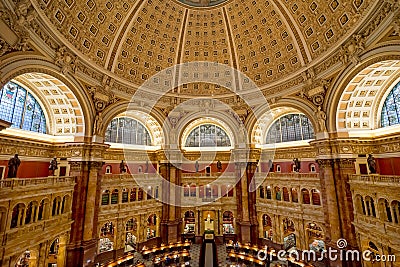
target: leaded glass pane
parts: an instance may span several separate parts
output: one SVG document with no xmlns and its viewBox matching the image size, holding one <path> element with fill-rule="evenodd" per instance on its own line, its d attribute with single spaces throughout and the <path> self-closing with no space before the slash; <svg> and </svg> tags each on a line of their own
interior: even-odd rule
<svg viewBox="0 0 400 267">
<path fill-rule="evenodd" d="M 8 82 L 1 90 L 0 107 L 0 119 L 13 123 L 11 127 L 26 130 L 42 133 L 46 133 L 46 120 L 42 109 L 39 103 L 32 94 L 28 93 L 24 88 L 12 82 Z"/>
<path fill-rule="evenodd" d="M 396 84 L 387 97 L 384 103 L 381 114 L 381 127 L 385 127 L 400 124 L 400 82 Z"/>
<path fill-rule="evenodd" d="M 314 139 L 314 132 L 313 127 L 311 123 L 307 117 L 303 114 L 289 114 L 279 118 L 273 123 L 269 129 L 266 136 L 266 143 L 268 144 L 286 142 L 303 140 Z"/>
<path fill-rule="evenodd" d="M 185 145 L 187 147 L 229 147 L 231 144 L 229 137 L 224 130 L 220 127 L 213 124 L 204 124 L 198 126 L 191 131 L 186 140 Z"/>
<path fill-rule="evenodd" d="M 105 136 L 106 142 L 118 143 L 140 145 L 151 145 L 151 140 L 150 135 L 146 127 L 136 120 L 131 118 L 123 117 L 117 118 L 112 120 L 108 126 L 106 132 Z"/>
</svg>

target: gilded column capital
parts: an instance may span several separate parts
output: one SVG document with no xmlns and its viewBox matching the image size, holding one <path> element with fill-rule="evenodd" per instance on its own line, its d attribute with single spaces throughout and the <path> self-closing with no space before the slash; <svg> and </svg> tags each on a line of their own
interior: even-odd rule
<svg viewBox="0 0 400 267">
<path fill-rule="evenodd" d="M 333 167 L 334 163 L 334 160 L 332 159 L 317 159 L 316 161 L 320 168 L 326 168 Z"/>
</svg>

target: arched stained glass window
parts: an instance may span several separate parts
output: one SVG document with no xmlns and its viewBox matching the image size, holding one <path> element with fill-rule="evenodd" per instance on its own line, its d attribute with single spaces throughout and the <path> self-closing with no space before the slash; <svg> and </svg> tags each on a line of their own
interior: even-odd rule
<svg viewBox="0 0 400 267">
<path fill-rule="evenodd" d="M 400 82 L 396 84 L 387 97 L 384 103 L 381 114 L 381 127 L 385 127 L 400 124 Z"/>
<path fill-rule="evenodd" d="M 231 146 L 231 142 L 229 137 L 225 131 L 220 127 L 216 125 L 212 124 L 204 124 L 198 126 L 191 131 L 186 140 L 185 145 L 187 147 L 227 147 Z"/>
<path fill-rule="evenodd" d="M 313 139 L 314 137 L 314 130 L 312 125 L 309 119 L 305 115 L 301 114 L 289 114 L 282 117 L 275 121 L 269 129 L 267 134 L 266 141 L 267 144 L 295 141 Z"/>
<path fill-rule="evenodd" d="M 105 136 L 106 142 L 118 143 L 138 145 L 151 145 L 151 140 L 149 132 L 143 124 L 134 119 L 126 117 L 120 117 L 112 120 L 110 124 L 108 125 Z"/>
<path fill-rule="evenodd" d="M 13 123 L 11 127 L 41 133 L 46 133 L 46 120 L 42 109 L 39 103 L 31 93 L 27 92 L 27 90 L 13 82 L 9 82 L 1 89 L 0 98 L 0 119 Z"/>
</svg>

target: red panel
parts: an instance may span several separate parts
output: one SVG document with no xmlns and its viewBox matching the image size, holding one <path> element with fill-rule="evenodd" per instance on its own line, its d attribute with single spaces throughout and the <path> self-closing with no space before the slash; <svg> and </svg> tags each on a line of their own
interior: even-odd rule
<svg viewBox="0 0 400 267">
<path fill-rule="evenodd" d="M 17 176 L 17 178 L 30 178 L 41 177 L 45 177 L 49 176 L 49 172 L 48 168 L 49 166 L 50 158 L 49 161 L 44 162 L 32 161 L 25 161 L 21 160 L 21 163 L 18 169 Z M 7 178 L 8 170 L 8 160 L 2 160 L 1 162 L 0 160 L 0 165 L 5 166 L 6 166 L 5 171 L 4 177 Z"/>
</svg>

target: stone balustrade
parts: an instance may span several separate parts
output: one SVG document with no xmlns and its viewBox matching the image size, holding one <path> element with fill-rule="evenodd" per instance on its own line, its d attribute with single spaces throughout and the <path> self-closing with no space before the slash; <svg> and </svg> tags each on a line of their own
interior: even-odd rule
<svg viewBox="0 0 400 267">
<path fill-rule="evenodd" d="M 400 187 L 400 176 L 387 175 L 371 174 L 369 175 L 349 175 L 349 180 L 351 183 L 372 184 L 381 185 L 385 185 L 389 184 L 393 186 L 396 186 Z"/>
<path fill-rule="evenodd" d="M 56 177 L 50 176 L 49 177 L 29 178 L 23 178 L 25 179 L 17 178 L 9 178 L 0 181 L 0 191 L 8 190 L 21 189 L 26 189 L 34 187 L 40 187 L 57 186 L 74 185 L 75 181 L 75 177 L 71 176 Z"/>
</svg>

